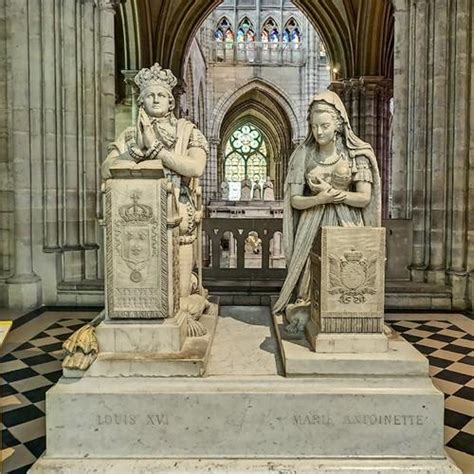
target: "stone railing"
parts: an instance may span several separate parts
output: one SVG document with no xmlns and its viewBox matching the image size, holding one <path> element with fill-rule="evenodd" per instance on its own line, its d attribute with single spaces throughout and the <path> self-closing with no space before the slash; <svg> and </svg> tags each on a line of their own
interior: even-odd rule
<svg viewBox="0 0 474 474">
<path fill-rule="evenodd" d="M 206 281 L 213 280 L 218 281 L 231 280 L 247 286 L 259 283 L 266 284 L 271 281 L 275 281 L 279 285 L 284 278 L 286 273 L 281 238 L 282 220 L 273 218 L 240 218 L 236 219 L 220 218 L 208 218 L 203 221 L 204 244 L 203 253 L 204 259 L 203 276 Z"/>
<path fill-rule="evenodd" d="M 259 42 L 235 43 L 216 42 L 211 52 L 211 62 L 220 63 L 228 63 L 232 64 L 239 63 L 262 64 L 274 64 L 296 66 L 301 66 L 305 64 L 306 60 L 306 52 L 301 44 L 283 42 L 273 43 Z"/>
</svg>

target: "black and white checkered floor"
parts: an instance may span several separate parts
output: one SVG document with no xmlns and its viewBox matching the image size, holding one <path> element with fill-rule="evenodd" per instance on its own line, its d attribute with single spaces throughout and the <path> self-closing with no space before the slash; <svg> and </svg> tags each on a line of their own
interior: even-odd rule
<svg viewBox="0 0 474 474">
<path fill-rule="evenodd" d="M 47 311 L 30 320 L 17 320 L 3 347 L 0 362 L 1 379 L 2 435 L 2 473 L 25 473 L 45 449 L 45 420 L 44 415 L 45 393 L 61 376 L 62 343 L 74 331 L 92 319 L 98 312 L 67 312 Z M 393 315 L 387 315 L 387 322 L 429 359 L 432 381 L 445 395 L 445 440 L 447 452 L 466 473 L 474 474 L 474 347 L 471 321 L 462 315 L 443 314 L 415 315 Z"/>
</svg>

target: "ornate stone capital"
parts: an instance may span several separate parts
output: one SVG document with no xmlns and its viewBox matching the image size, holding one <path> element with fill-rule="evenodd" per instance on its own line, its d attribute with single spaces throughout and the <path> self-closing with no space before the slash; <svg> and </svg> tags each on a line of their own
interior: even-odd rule
<svg viewBox="0 0 474 474">
<path fill-rule="evenodd" d="M 210 146 L 211 145 L 218 146 L 220 144 L 221 140 L 219 138 L 213 137 L 212 138 L 208 138 L 208 142 Z"/>
<path fill-rule="evenodd" d="M 110 10 L 114 12 L 116 8 L 120 3 L 124 3 L 125 0 L 93 0 L 95 5 L 96 6 L 101 10 Z"/>
</svg>

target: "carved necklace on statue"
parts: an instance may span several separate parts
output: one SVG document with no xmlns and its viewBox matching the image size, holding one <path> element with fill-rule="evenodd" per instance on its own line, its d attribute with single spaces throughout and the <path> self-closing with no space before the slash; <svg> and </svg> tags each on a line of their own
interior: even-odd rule
<svg viewBox="0 0 474 474">
<path fill-rule="evenodd" d="M 317 159 L 317 155 L 315 151 L 313 151 L 313 157 L 312 157 L 315 162 L 322 166 L 331 166 L 337 163 L 342 157 L 342 155 L 336 152 L 336 158 L 331 161 L 321 161 Z"/>
</svg>

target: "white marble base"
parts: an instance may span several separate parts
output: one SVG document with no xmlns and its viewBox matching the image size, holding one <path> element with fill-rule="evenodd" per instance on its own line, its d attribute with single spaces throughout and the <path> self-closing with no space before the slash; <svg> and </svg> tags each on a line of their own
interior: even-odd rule
<svg viewBox="0 0 474 474">
<path fill-rule="evenodd" d="M 313 322 L 309 321 L 307 325 L 307 335 L 313 350 L 317 353 L 325 353 L 340 354 L 344 353 L 359 354 L 365 354 L 382 353 L 388 351 L 388 337 L 384 334 L 351 334 L 329 333 L 317 333 Z"/>
<path fill-rule="evenodd" d="M 186 321 L 181 322 L 178 326 L 171 321 L 167 327 L 168 320 L 161 325 L 146 323 L 134 324 L 112 323 L 114 324 L 101 323 L 97 329 L 99 343 L 99 355 L 90 368 L 84 373 L 84 377 L 159 377 L 182 376 L 193 377 L 205 375 L 210 350 L 216 327 L 218 314 L 218 304 L 211 303 L 207 313 L 201 316 L 200 321 L 207 330 L 207 334 L 201 337 L 186 337 Z M 182 334 L 185 339 L 179 351 L 167 350 L 168 346 L 165 337 L 173 331 L 179 330 Z M 98 329 L 106 325 L 106 330 L 101 333 Z"/>
<path fill-rule="evenodd" d="M 226 317 L 220 318 L 208 364 L 207 377 L 194 378 L 118 377 L 85 377 L 73 383 L 64 378 L 46 394 L 46 454 L 33 468 L 32 472 L 75 472 L 93 472 L 93 468 L 100 472 L 270 472 L 281 466 L 280 471 L 337 473 L 374 472 L 460 473 L 447 461 L 443 446 L 443 395 L 435 389 L 426 373 L 403 375 L 350 375 L 283 378 L 268 308 L 263 318 L 257 319 L 245 309 L 240 314 L 221 308 Z M 239 327 L 239 338 L 229 338 L 232 327 Z M 246 361 L 245 366 L 238 368 L 237 360 L 242 356 Z M 263 359 L 267 363 L 264 375 L 259 365 Z M 216 343 L 226 335 L 226 346 Z M 224 354 L 230 359 L 221 364 Z"/>
<path fill-rule="evenodd" d="M 169 318 L 156 322 L 156 320 L 150 321 L 145 320 L 141 321 L 132 320 L 123 322 L 114 320 L 107 320 L 100 323 L 96 329 L 96 335 L 98 342 L 100 352 L 114 353 L 135 352 L 181 352 L 186 336 L 187 330 L 185 317 L 180 319 L 176 318 Z"/>
<path fill-rule="evenodd" d="M 443 395 L 433 387 L 428 377 L 329 377 L 325 378 L 239 377 L 219 377 L 202 378 L 123 378 L 85 377 L 74 383 L 62 380 L 46 394 L 47 456 L 57 458 L 236 458 L 373 457 L 396 457 L 443 458 Z"/>
<path fill-rule="evenodd" d="M 287 376 L 304 376 L 308 375 L 321 376 L 335 375 L 340 376 L 362 375 L 377 376 L 414 376 L 427 377 L 429 365 L 427 359 L 405 340 L 395 333 L 387 339 L 389 348 L 386 352 L 370 353 L 325 353 L 313 352 L 307 339 L 288 339 L 284 330 L 285 323 L 281 315 L 274 315 L 274 321 L 280 346 L 284 368 Z"/>
<path fill-rule="evenodd" d="M 189 460 L 183 459 L 146 459 L 142 460 L 122 459 L 96 459 L 92 460 L 76 459 L 60 459 L 56 460 L 41 458 L 29 472 L 40 474 L 76 474 L 80 472 L 84 474 L 108 473 L 121 474 L 178 473 L 207 474 L 239 474 L 243 473 L 260 474 L 272 473 L 351 474 L 359 473 L 368 474 L 458 474 L 462 472 L 448 459 L 417 460 L 389 459 L 381 460 L 363 459 L 359 460 L 333 459 L 309 459 L 295 460 L 258 459 L 250 460 L 196 459 Z"/>
<path fill-rule="evenodd" d="M 349 353 L 353 354 L 360 353 L 370 354 L 387 352 L 388 348 L 388 338 L 383 334 L 360 334 L 356 335 L 350 334 L 341 334 L 319 333 L 313 341 L 315 352 L 320 353 L 334 353 L 332 354 Z"/>
</svg>

